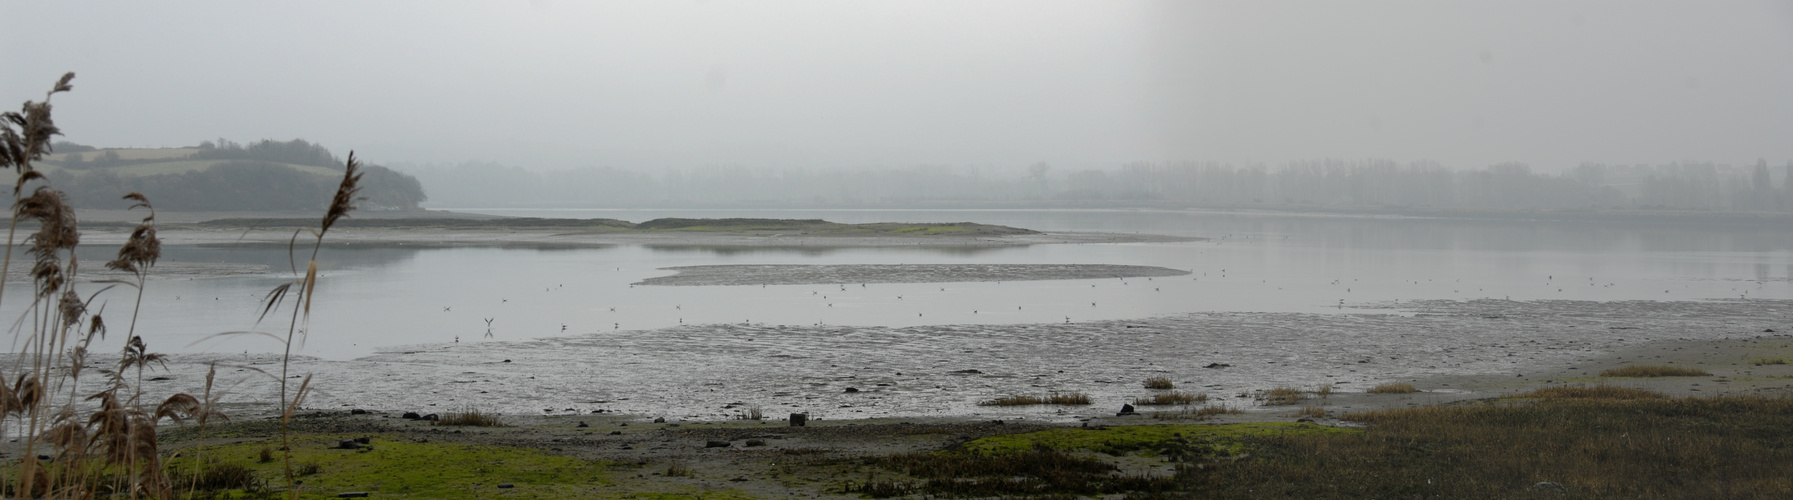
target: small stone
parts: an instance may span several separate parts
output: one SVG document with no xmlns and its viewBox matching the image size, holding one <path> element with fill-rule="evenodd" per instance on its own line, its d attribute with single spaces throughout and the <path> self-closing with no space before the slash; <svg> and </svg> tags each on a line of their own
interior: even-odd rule
<svg viewBox="0 0 1793 500">
<path fill-rule="evenodd" d="M 361 409 L 352 409 L 350 412 L 351 415 L 360 415 L 367 414 L 368 411 Z"/>
<path fill-rule="evenodd" d="M 852 387 L 847 387 L 844 392 L 847 393 L 855 393 L 860 392 L 860 390 L 856 388 Z"/>
<path fill-rule="evenodd" d="M 805 426 L 808 419 L 807 413 L 792 413 L 789 418 L 790 426 L 795 427 L 801 427 Z"/>
<path fill-rule="evenodd" d="M 656 417 L 653 422 L 656 423 L 665 423 L 666 421 L 664 417 Z"/>
<path fill-rule="evenodd" d="M 360 447 L 360 445 L 350 438 L 345 440 L 340 440 L 336 448 L 343 449 L 356 449 Z"/>
<path fill-rule="evenodd" d="M 337 498 L 363 498 L 368 497 L 369 494 L 366 492 L 341 492 L 336 495 Z"/>
<path fill-rule="evenodd" d="M 361 437 L 353 439 L 356 443 L 364 445 L 371 443 L 371 438 L 367 437 Z"/>
<path fill-rule="evenodd" d="M 621 431 L 612 431 L 608 434 L 611 435 L 620 435 L 622 434 Z"/>
<path fill-rule="evenodd" d="M 402 416 L 402 418 L 412 420 L 416 420 L 422 418 L 420 414 L 416 412 L 405 412 Z"/>
<path fill-rule="evenodd" d="M 504 489 L 514 488 L 514 484 L 506 482 L 507 483 L 500 483 L 496 485 L 497 488 Z"/>
<path fill-rule="evenodd" d="M 440 421 L 439 415 L 431 413 L 433 414 L 424 415 L 420 420 L 435 421 Z"/>
<path fill-rule="evenodd" d="M 705 448 L 723 448 L 730 447 L 731 443 L 727 441 L 716 441 L 712 440 L 710 441 L 706 441 Z"/>
<path fill-rule="evenodd" d="M 590 426 L 586 423 L 587 422 L 581 421 L 575 426 L 578 428 L 586 428 Z"/>
<path fill-rule="evenodd" d="M 1129 404 L 1123 404 L 1122 409 L 1115 415 L 1119 416 L 1123 416 L 1132 415 L 1136 414 L 1134 405 Z"/>
<path fill-rule="evenodd" d="M 506 363 L 510 363 L 513 361 L 509 359 L 506 359 L 501 362 Z"/>
</svg>

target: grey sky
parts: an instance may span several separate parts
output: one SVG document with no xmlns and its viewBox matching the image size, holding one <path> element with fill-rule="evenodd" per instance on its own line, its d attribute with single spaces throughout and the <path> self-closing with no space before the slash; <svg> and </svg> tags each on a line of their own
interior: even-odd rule
<svg viewBox="0 0 1793 500">
<path fill-rule="evenodd" d="M 1780 165 L 1793 154 L 1793 3 L 1785 2 L 1029 2 L 287 2 L 145 3 L 0 2 L 0 99 L 36 99 L 62 71 L 77 71 L 76 92 L 58 98 L 57 115 L 70 140 L 101 146 L 179 146 L 221 136 L 235 140 L 306 138 L 383 163 L 487 160 L 540 169 L 595 165 L 647 168 L 724 164 L 808 167 L 934 164 L 1108 166 L 1131 160 L 1281 161 L 1320 158 L 1430 159 L 1468 168 L 1511 159 L 1549 170 L 1585 160 L 1630 163 L 1691 159 L 1743 163 L 1763 156 Z"/>
</svg>

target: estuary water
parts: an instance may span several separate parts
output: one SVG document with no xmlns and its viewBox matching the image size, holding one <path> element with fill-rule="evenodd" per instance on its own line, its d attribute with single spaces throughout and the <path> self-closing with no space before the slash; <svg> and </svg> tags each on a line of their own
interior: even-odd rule
<svg viewBox="0 0 1793 500">
<path fill-rule="evenodd" d="M 308 323 L 300 325 L 301 354 L 336 360 L 353 359 L 398 346 L 495 342 L 582 336 L 637 336 L 680 325 L 905 327 L 927 325 L 1054 324 L 1155 317 L 1200 312 L 1348 313 L 1402 311 L 1400 304 L 1420 300 L 1609 300 L 1793 299 L 1793 235 L 1771 230 L 1693 225 L 1646 226 L 1587 223 L 1494 222 L 1181 211 L 1043 210 L 545 210 L 455 209 L 464 212 L 519 216 L 645 220 L 664 217 L 742 217 L 824 219 L 839 222 L 980 222 L 1049 231 L 1135 232 L 1207 238 L 1179 243 L 1048 245 L 995 248 L 786 248 L 618 245 L 598 248 L 326 246 L 320 259 L 322 276 Z M 290 314 L 260 319 L 267 291 L 292 279 L 285 246 L 234 245 L 194 246 L 166 246 L 163 267 L 195 262 L 237 264 L 264 271 L 223 276 L 179 275 L 150 280 L 136 327 L 155 351 L 174 353 L 268 353 L 282 350 L 269 336 L 222 332 L 261 332 L 284 338 Z M 744 286 L 647 286 L 641 281 L 673 273 L 667 267 L 720 264 L 1101 264 L 1157 266 L 1190 271 L 1181 277 L 1028 281 Z M 134 295 L 117 287 L 96 300 L 113 332 L 100 351 L 114 350 L 126 328 Z M 18 322 L 28 288 L 14 283 L 0 314 Z M 111 249 L 92 249 L 85 262 L 100 262 Z"/>
</svg>

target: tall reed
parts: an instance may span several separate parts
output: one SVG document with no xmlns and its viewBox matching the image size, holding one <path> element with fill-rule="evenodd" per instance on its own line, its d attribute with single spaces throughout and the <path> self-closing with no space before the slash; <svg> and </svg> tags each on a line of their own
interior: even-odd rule
<svg viewBox="0 0 1793 500">
<path fill-rule="evenodd" d="M 293 499 L 298 497 L 291 460 L 290 441 L 288 431 L 292 417 L 300 407 L 309 388 L 312 376 L 307 374 L 297 389 L 289 392 L 290 362 L 295 341 L 302 342 L 305 329 L 300 329 L 301 321 L 308 323 L 318 275 L 317 257 L 325 237 L 330 228 L 356 208 L 362 175 L 359 162 L 351 150 L 345 163 L 344 175 L 318 228 L 296 230 L 289 240 L 289 264 L 293 273 L 297 276 L 296 254 L 300 236 L 307 231 L 314 236 L 306 270 L 301 278 L 275 287 L 264 297 L 263 319 L 281 306 L 289 295 L 295 295 L 285 336 L 276 338 L 284 344 L 280 377 L 281 422 L 280 427 L 285 477 L 289 494 Z"/>
<path fill-rule="evenodd" d="M 41 102 L 27 101 L 20 111 L 0 114 L 0 164 L 17 172 L 5 254 L 0 260 L 0 300 L 4 300 L 18 231 L 24 221 L 37 227 L 26 240 L 31 258 L 32 300 L 15 325 L 14 363 L 0 369 L 0 430 L 8 417 L 15 420 L 24 447 L 11 477 L 0 476 L 0 494 L 50 498 L 92 498 L 98 496 L 169 498 L 173 492 L 160 460 L 155 426 L 158 420 L 217 417 L 209 375 L 205 402 L 184 393 L 175 394 L 149 409 L 143 400 L 142 371 L 163 362 L 162 355 L 149 352 L 145 340 L 135 334 L 136 309 L 118 363 L 104 372 L 109 378 L 101 391 L 83 397 L 80 380 L 95 340 L 103 340 L 107 331 L 100 312 L 89 308 L 102 293 L 118 285 L 136 287 L 139 306 L 148 272 L 160 255 L 152 208 L 107 268 L 131 273 L 132 280 L 104 280 L 97 283 L 105 286 L 84 296 L 76 292 L 79 264 L 75 250 L 80 241 L 77 218 L 65 194 L 53 188 L 33 164 L 51 152 L 51 138 L 61 133 L 52 120 L 50 98 L 71 90 L 72 72 L 59 79 Z M 136 208 L 151 209 L 147 197 L 135 192 L 124 197 Z M 52 464 L 45 464 L 39 455 L 47 455 Z"/>
</svg>

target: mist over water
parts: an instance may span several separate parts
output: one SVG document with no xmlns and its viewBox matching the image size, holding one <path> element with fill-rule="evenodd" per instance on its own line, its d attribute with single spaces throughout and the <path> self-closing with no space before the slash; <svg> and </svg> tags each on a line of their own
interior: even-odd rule
<svg viewBox="0 0 1793 500">
<path fill-rule="evenodd" d="M 657 335 L 656 328 L 709 324 L 882 326 L 1076 323 L 1208 312 L 1349 313 L 1403 311 L 1401 304 L 1419 300 L 1628 300 L 1793 299 L 1793 236 L 1776 231 L 1691 225 L 1659 227 L 1564 223 L 1475 222 L 1161 211 L 1001 210 L 876 211 L 649 211 L 645 210 L 493 211 L 497 214 L 646 220 L 661 217 L 820 218 L 840 222 L 983 222 L 1051 231 L 1139 232 L 1209 238 L 1183 243 L 1053 245 L 989 248 L 813 248 L 671 246 L 547 247 L 418 247 L 398 245 L 327 245 L 319 260 L 323 273 L 301 354 L 332 359 L 354 359 L 388 347 L 420 344 L 498 342 L 561 337 Z M 165 249 L 164 267 L 187 261 L 265 266 L 266 272 L 211 278 L 163 277 L 149 283 L 138 330 L 158 352 L 277 353 L 279 345 L 261 336 L 216 337 L 218 332 L 262 330 L 284 335 L 284 317 L 256 325 L 266 291 L 291 278 L 285 246 L 170 246 Z M 1041 281 L 745 286 L 634 286 L 675 266 L 730 264 L 935 264 L 1110 264 L 1156 266 L 1191 271 L 1184 277 Z M 121 332 L 132 297 L 121 288 L 101 297 L 108 323 Z M 24 302 L 8 302 L 4 318 L 19 319 Z M 122 334 L 97 348 L 113 351 Z M 28 288 L 14 283 L 8 293 L 24 294 Z"/>
</svg>

